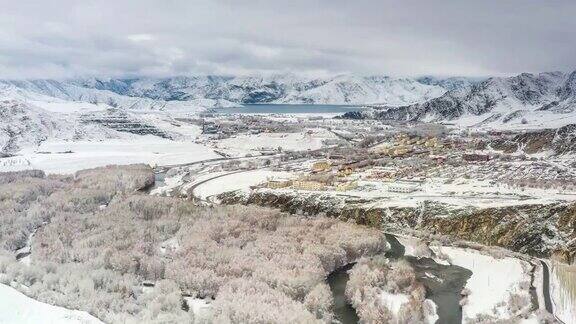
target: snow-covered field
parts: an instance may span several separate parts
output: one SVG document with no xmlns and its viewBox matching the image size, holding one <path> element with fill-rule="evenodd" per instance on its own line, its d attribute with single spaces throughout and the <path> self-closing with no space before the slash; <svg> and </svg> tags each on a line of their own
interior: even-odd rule
<svg viewBox="0 0 576 324">
<path fill-rule="evenodd" d="M 338 137 L 324 129 L 313 129 L 298 133 L 263 133 L 255 135 L 248 135 L 242 134 L 218 141 L 214 146 L 218 149 L 223 150 L 228 154 L 235 156 L 244 156 L 248 154 L 253 154 L 260 151 L 272 151 L 281 148 L 285 150 L 299 151 L 314 150 L 322 148 L 324 140 L 334 140 Z"/>
<path fill-rule="evenodd" d="M 37 148 L 26 148 L 17 156 L 0 159 L 0 171 L 13 171 L 27 169 L 40 169 L 50 173 L 59 173 L 68 174 L 83 169 L 114 164 L 122 164 L 145 163 L 153 165 L 170 165 L 186 163 L 220 157 L 214 151 L 207 147 L 190 141 L 173 141 L 148 135 L 129 139 L 112 139 L 104 141 L 67 141 L 49 140 L 43 143 Z"/>
<path fill-rule="evenodd" d="M 94 324 L 98 323 L 103 324 L 101 321 L 85 312 L 75 310 L 71 310 L 39 302 L 33 299 L 28 297 L 9 286 L 0 284 L 0 323 L 5 324 Z"/>
<path fill-rule="evenodd" d="M 226 192 L 240 190 L 248 190 L 250 186 L 261 184 L 271 179 L 277 180 L 282 179 L 291 179 L 293 175 L 287 172 L 281 172 L 266 170 L 256 170 L 252 171 L 240 172 L 227 175 L 207 182 L 198 186 L 193 192 L 194 196 L 203 199 Z"/>
<path fill-rule="evenodd" d="M 470 292 L 466 303 L 463 307 L 463 316 L 464 322 L 483 315 L 488 315 L 498 319 L 505 320 L 517 315 L 510 310 L 511 297 L 517 295 L 528 301 L 527 310 L 530 306 L 529 284 L 531 279 L 529 272 L 530 266 L 527 262 L 511 257 L 497 258 L 483 254 L 476 250 L 443 246 L 445 247 L 432 247 L 437 254 L 443 254 L 448 256 L 450 263 L 471 270 L 473 273 L 466 285 Z"/>
</svg>

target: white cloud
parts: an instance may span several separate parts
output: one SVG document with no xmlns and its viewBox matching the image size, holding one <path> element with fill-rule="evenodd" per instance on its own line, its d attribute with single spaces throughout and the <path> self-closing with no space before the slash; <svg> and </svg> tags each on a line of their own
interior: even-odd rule
<svg viewBox="0 0 576 324">
<path fill-rule="evenodd" d="M 535 0 L 437 1 L 397 0 L 303 0 L 281 1 L 249 0 L 124 0 L 84 0 L 18 1 L 0 0 L 0 78 L 19 78 L 91 76 L 155 76 L 214 73 L 243 73 L 285 71 L 300 73 L 330 73 L 353 72 L 366 74 L 415 75 L 428 74 L 461 75 L 511 74 L 526 71 L 571 70 L 575 68 L 576 39 L 576 2 L 569 0 L 544 2 Z"/>
</svg>

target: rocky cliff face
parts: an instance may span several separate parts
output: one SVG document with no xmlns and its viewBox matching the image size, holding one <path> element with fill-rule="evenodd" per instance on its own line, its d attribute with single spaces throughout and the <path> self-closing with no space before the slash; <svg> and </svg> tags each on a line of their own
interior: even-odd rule
<svg viewBox="0 0 576 324">
<path fill-rule="evenodd" d="M 219 196 L 223 203 L 231 204 L 240 203 L 274 207 L 292 213 L 300 212 L 310 215 L 323 214 L 345 220 L 352 220 L 357 223 L 374 227 L 398 230 L 410 229 L 432 234 L 446 235 L 454 239 L 472 241 L 486 245 L 499 246 L 518 252 L 540 257 L 561 256 L 564 262 L 573 262 L 576 255 L 576 204 L 527 205 L 519 206 L 481 209 L 477 208 L 460 208 L 432 202 L 428 202 L 417 207 L 403 207 L 373 208 L 356 199 L 340 200 L 318 194 L 304 195 L 282 194 L 269 191 L 255 191 L 247 196 L 235 193 L 226 193 Z"/>
</svg>

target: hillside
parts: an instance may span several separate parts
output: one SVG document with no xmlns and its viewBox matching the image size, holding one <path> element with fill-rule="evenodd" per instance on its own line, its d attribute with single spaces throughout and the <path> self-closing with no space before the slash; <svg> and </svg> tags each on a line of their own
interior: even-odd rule
<svg viewBox="0 0 576 324">
<path fill-rule="evenodd" d="M 21 101 L 13 100 L 4 100 L 0 102 L 0 154 L 5 155 L 9 155 L 19 151 L 24 147 L 36 146 L 49 138 L 65 140 L 79 140 L 83 139 L 98 140 L 114 138 L 119 138 L 121 134 L 109 128 L 103 127 L 95 123 L 86 123 L 82 122 L 72 115 L 54 114 L 43 109 Z"/>
<path fill-rule="evenodd" d="M 439 97 L 423 103 L 394 107 L 377 106 L 372 113 L 379 119 L 410 121 L 447 121 L 465 126 L 504 128 L 521 127 L 525 125 L 537 127 L 560 127 L 574 122 L 576 115 L 576 71 L 571 73 L 551 72 L 536 74 L 524 73 L 517 76 L 506 78 L 491 78 L 469 87 L 460 87 L 450 91 Z"/>
</svg>

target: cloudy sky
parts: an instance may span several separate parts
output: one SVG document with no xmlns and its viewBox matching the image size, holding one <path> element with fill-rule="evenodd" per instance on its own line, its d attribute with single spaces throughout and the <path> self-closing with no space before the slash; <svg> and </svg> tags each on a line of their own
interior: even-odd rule
<svg viewBox="0 0 576 324">
<path fill-rule="evenodd" d="M 63 78 L 84 76 L 117 77 L 189 75 L 196 74 L 241 74 L 287 72 L 314 74 L 352 73 L 403 76 L 430 75 L 448 76 L 453 75 L 471 76 L 508 75 L 526 71 L 576 70 L 576 1 L 572 0 L 353 0 L 53 0 L 0 0 L 0 78 Z"/>
</svg>

